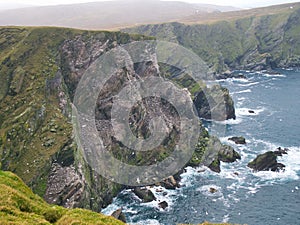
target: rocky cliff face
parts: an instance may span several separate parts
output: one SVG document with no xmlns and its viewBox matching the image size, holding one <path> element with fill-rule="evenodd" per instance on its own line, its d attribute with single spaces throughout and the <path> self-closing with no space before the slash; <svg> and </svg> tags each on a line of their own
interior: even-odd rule
<svg viewBox="0 0 300 225">
<path fill-rule="evenodd" d="M 178 43 L 192 50 L 200 56 L 215 72 L 220 73 L 230 69 L 260 70 L 281 67 L 291 67 L 300 65 L 300 51 L 299 32 L 300 4 L 285 5 L 281 10 L 268 14 L 266 9 L 265 15 L 257 16 L 248 16 L 246 14 L 239 19 L 217 22 L 207 25 L 187 25 L 179 23 L 170 23 L 154 25 L 146 25 L 123 30 L 130 33 L 138 33 L 156 37 L 160 39 Z"/>
<path fill-rule="evenodd" d="M 123 34 L 119 32 L 93 32 L 54 28 L 0 28 L 0 64 L 0 153 L 2 169 L 12 171 L 19 175 L 37 193 L 50 203 L 62 205 L 66 207 L 83 207 L 97 211 L 109 204 L 112 199 L 123 187 L 104 178 L 95 172 L 85 161 L 81 151 L 75 140 L 71 122 L 71 104 L 79 81 L 89 66 L 104 53 L 118 45 L 145 39 L 145 36 Z M 134 152 L 130 149 L 125 147 L 113 137 L 110 121 L 110 115 L 114 93 L 118 93 L 127 84 L 136 80 L 140 77 L 155 76 L 160 76 L 159 65 L 153 62 L 134 63 L 117 71 L 111 78 L 100 92 L 95 113 L 97 129 L 105 144 L 117 159 L 133 165 L 149 165 L 167 157 L 175 146 L 179 133 L 178 115 L 171 105 L 159 98 L 146 98 L 133 107 L 130 119 L 131 129 L 137 136 L 145 138 L 150 135 L 149 127 L 151 118 L 158 115 L 163 117 L 166 122 L 166 128 L 169 132 L 163 143 L 151 152 Z M 201 159 L 209 145 L 210 137 L 204 128 L 198 140 L 197 151 L 189 164 L 198 165 L 203 162 Z M 201 92 L 201 87 L 193 88 L 195 93 Z M 212 149 L 211 153 L 217 154 L 219 149 Z"/>
</svg>

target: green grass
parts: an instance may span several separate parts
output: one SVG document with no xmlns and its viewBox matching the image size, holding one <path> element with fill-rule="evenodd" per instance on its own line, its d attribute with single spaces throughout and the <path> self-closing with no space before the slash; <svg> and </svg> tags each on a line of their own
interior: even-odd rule
<svg viewBox="0 0 300 225">
<path fill-rule="evenodd" d="M 61 47 L 65 40 L 73 40 L 79 37 L 88 43 L 99 40 L 103 42 L 109 39 L 111 44 L 115 41 L 120 44 L 123 44 L 135 40 L 139 40 L 145 38 L 141 35 L 131 35 L 118 32 L 96 31 L 88 31 L 64 28 L 46 27 L 0 27 L 0 119 L 0 157 L 2 164 L 2 169 L 12 171 L 21 177 L 29 185 L 34 188 L 36 192 L 43 196 L 46 188 L 47 172 L 53 159 L 66 145 L 70 145 L 71 151 L 66 152 L 67 156 L 60 155 L 58 156 L 70 158 L 70 156 L 76 149 L 76 145 L 72 145 L 72 133 L 73 129 L 70 120 L 70 111 L 64 112 L 59 106 L 59 92 L 64 92 L 69 100 L 68 92 L 71 95 L 71 87 L 65 83 L 65 77 L 61 76 L 62 82 L 57 88 L 50 88 L 49 84 L 55 77 L 59 77 L 59 73 L 67 66 L 60 61 Z"/>
<path fill-rule="evenodd" d="M 48 224 L 67 225 L 71 224 L 102 225 L 106 224 L 111 225 L 119 225 L 124 224 L 114 218 L 86 210 L 80 209 L 66 209 L 62 207 L 47 204 L 44 200 L 32 192 L 29 187 L 27 187 L 19 177 L 10 172 L 0 171 L 0 224 L 29 224 Z"/>
</svg>

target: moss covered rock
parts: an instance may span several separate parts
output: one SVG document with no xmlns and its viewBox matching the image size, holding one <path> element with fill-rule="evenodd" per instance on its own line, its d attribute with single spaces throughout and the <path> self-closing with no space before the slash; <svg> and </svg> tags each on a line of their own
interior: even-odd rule
<svg viewBox="0 0 300 225">
<path fill-rule="evenodd" d="M 282 170 L 284 170 L 285 167 L 286 166 L 281 163 L 279 163 L 277 162 L 277 158 L 278 154 L 274 152 L 270 151 L 263 154 L 259 155 L 252 161 L 248 164 L 248 167 L 253 169 L 255 171 L 269 171 L 278 172 Z"/>
</svg>

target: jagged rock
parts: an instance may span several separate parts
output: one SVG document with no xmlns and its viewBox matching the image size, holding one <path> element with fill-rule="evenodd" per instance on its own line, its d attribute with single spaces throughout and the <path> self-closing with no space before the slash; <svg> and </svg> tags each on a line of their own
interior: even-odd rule
<svg viewBox="0 0 300 225">
<path fill-rule="evenodd" d="M 276 151 L 273 152 L 278 156 L 281 156 L 285 154 L 288 154 L 289 149 L 285 148 L 283 150 L 280 146 L 279 149 L 278 147 Z"/>
<path fill-rule="evenodd" d="M 196 94 L 194 100 L 194 104 L 197 110 L 198 114 L 200 118 L 209 119 L 213 119 L 217 121 L 222 121 L 230 119 L 236 119 L 234 104 L 234 103 L 229 93 L 228 89 L 221 87 L 217 85 L 215 85 L 210 88 L 209 89 L 204 87 Z"/>
<path fill-rule="evenodd" d="M 164 202 L 161 202 L 158 204 L 160 208 L 165 209 L 168 207 L 168 203 L 166 201 L 162 201 Z"/>
<path fill-rule="evenodd" d="M 263 72 L 267 74 L 274 75 L 280 75 L 281 73 L 270 68 L 268 70 L 264 71 Z"/>
<path fill-rule="evenodd" d="M 209 192 L 213 194 L 217 192 L 218 192 L 218 190 L 212 187 L 210 187 L 209 190 Z"/>
<path fill-rule="evenodd" d="M 125 223 L 126 223 L 126 218 L 123 212 L 122 211 L 123 209 L 121 208 L 119 209 L 118 209 L 111 214 L 111 216 Z"/>
<path fill-rule="evenodd" d="M 219 173 L 221 172 L 220 165 L 220 160 L 218 159 L 216 159 L 207 167 L 214 172 Z"/>
<path fill-rule="evenodd" d="M 278 155 L 274 152 L 270 151 L 263 154 L 257 156 L 252 162 L 248 163 L 248 167 L 254 170 L 255 171 L 269 171 L 278 172 L 282 170 L 284 170 L 285 166 L 284 164 L 280 163 L 277 162 L 277 157 Z"/>
<path fill-rule="evenodd" d="M 245 79 L 247 78 L 242 74 L 232 73 L 232 72 L 228 70 L 221 74 L 218 74 L 214 77 L 218 80 L 221 80 L 230 78 Z"/>
<path fill-rule="evenodd" d="M 197 171 L 198 173 L 202 173 L 206 171 L 205 169 L 198 169 Z"/>
<path fill-rule="evenodd" d="M 218 138 L 212 136 L 210 139 L 207 152 L 205 156 L 206 160 L 203 164 L 213 171 L 218 173 L 221 172 L 220 166 L 220 162 L 232 163 L 239 159 L 241 159 L 241 156 L 230 146 L 222 144 Z"/>
<path fill-rule="evenodd" d="M 234 142 L 237 144 L 246 144 L 246 139 L 243 137 L 232 137 L 230 138 L 227 139 Z"/>
<path fill-rule="evenodd" d="M 81 198 L 83 197 L 85 184 L 84 183 L 84 178 L 79 169 L 77 172 L 74 167 L 75 166 L 63 167 L 55 162 L 52 166 L 50 175 L 49 175 L 46 192 L 44 197 L 47 202 L 51 204 L 56 204 L 61 205 L 68 208 L 78 207 Z"/>
<path fill-rule="evenodd" d="M 170 177 L 160 183 L 160 185 L 166 188 L 167 189 L 173 189 L 173 190 L 180 187 L 179 183 L 177 182 L 173 176 L 170 176 Z"/>
<path fill-rule="evenodd" d="M 133 189 L 133 193 L 139 197 L 144 203 L 151 202 L 156 200 L 156 198 L 153 193 L 149 190 L 145 188 L 144 188 L 137 187 Z"/>
<path fill-rule="evenodd" d="M 230 163 L 232 163 L 239 159 L 241 159 L 241 157 L 231 146 L 223 145 L 223 146 L 219 151 L 218 155 L 218 159 L 223 162 Z"/>
</svg>

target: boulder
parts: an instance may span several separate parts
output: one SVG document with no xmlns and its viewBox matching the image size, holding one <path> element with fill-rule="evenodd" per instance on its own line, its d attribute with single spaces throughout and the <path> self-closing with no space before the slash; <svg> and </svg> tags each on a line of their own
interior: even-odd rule
<svg viewBox="0 0 300 225">
<path fill-rule="evenodd" d="M 209 190 L 209 192 L 213 194 L 217 192 L 218 192 L 218 190 L 212 187 L 210 187 Z"/>
<path fill-rule="evenodd" d="M 285 169 L 285 165 L 282 164 L 277 162 L 277 157 L 278 155 L 274 152 L 270 151 L 263 154 L 257 156 L 252 162 L 248 163 L 248 167 L 254 170 L 255 171 L 269 171 L 278 172 Z"/>
<path fill-rule="evenodd" d="M 168 203 L 166 201 L 162 201 L 164 202 L 161 202 L 158 204 L 160 208 L 165 209 L 168 207 Z"/>
<path fill-rule="evenodd" d="M 125 223 L 126 223 L 126 218 L 123 212 L 122 211 L 123 209 L 121 208 L 117 210 L 112 213 L 111 216 Z"/>
<path fill-rule="evenodd" d="M 221 172 L 220 165 L 220 160 L 218 159 L 216 159 L 207 167 L 214 172 L 219 173 Z"/>
<path fill-rule="evenodd" d="M 156 198 L 153 193 L 149 190 L 145 188 L 143 188 L 137 187 L 133 189 L 133 193 L 138 197 L 145 203 L 149 202 L 157 200 L 156 199 Z"/>
<path fill-rule="evenodd" d="M 222 144 L 219 139 L 215 138 L 216 137 L 211 137 L 210 140 L 208 147 L 208 151 L 206 152 L 213 151 L 209 154 L 211 155 L 204 156 L 209 159 L 209 161 L 207 160 L 204 165 L 208 166 L 208 168 L 217 173 L 221 172 L 220 166 L 220 162 L 232 163 L 239 159 L 241 159 L 241 156 L 230 146 Z"/>
<path fill-rule="evenodd" d="M 170 177 L 161 182 L 160 185 L 166 188 L 166 189 L 170 189 L 173 190 L 180 187 L 179 183 L 177 182 L 173 176 L 170 176 Z"/>
<path fill-rule="evenodd" d="M 242 79 L 246 79 L 246 76 L 240 73 L 236 74 L 238 73 L 232 73 L 232 72 L 228 70 L 228 71 L 223 72 L 225 73 L 215 75 L 215 79 L 219 80 L 233 78 Z"/>
<path fill-rule="evenodd" d="M 236 161 L 237 160 L 241 159 L 241 157 L 231 146 L 223 145 L 221 149 L 219 151 L 218 155 L 218 159 L 223 162 L 230 163 L 232 163 Z"/>
<path fill-rule="evenodd" d="M 232 137 L 230 138 L 227 139 L 234 142 L 237 144 L 246 144 L 246 139 L 243 137 Z"/>
<path fill-rule="evenodd" d="M 247 111 L 251 114 L 255 114 L 255 111 L 251 110 L 249 110 Z"/>
</svg>

